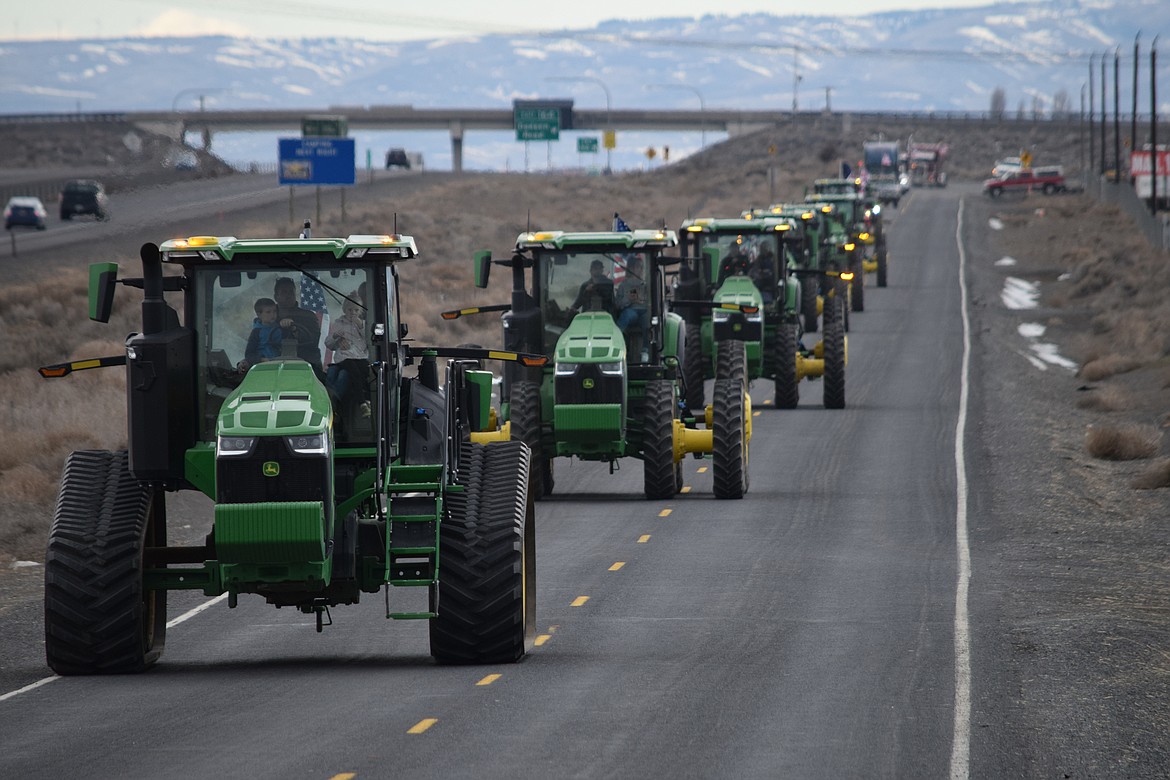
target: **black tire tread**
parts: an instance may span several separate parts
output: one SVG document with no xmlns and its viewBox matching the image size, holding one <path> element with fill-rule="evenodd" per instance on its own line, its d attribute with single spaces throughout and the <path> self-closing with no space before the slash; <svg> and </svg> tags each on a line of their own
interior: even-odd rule
<svg viewBox="0 0 1170 780">
<path fill-rule="evenodd" d="M 740 499 L 745 495 L 748 486 L 747 469 L 747 449 L 744 439 L 746 389 L 742 383 L 734 379 L 717 379 L 713 393 L 713 493 L 717 499 Z"/>
<path fill-rule="evenodd" d="M 785 409 L 797 408 L 799 401 L 799 387 L 796 367 L 797 337 L 797 324 L 793 323 L 783 323 L 778 326 L 775 349 L 774 404 L 776 408 Z"/>
<path fill-rule="evenodd" d="M 824 361 L 823 384 L 823 404 L 826 409 L 845 409 L 845 341 L 844 326 L 840 316 L 836 316 L 831 319 L 826 319 L 823 340 L 823 357 Z"/>
<path fill-rule="evenodd" d="M 677 493 L 674 454 L 673 432 L 674 410 L 676 406 L 672 382 L 663 380 L 647 382 L 642 417 L 644 421 L 642 452 L 644 475 L 644 491 L 647 498 L 653 500 L 665 500 L 673 497 Z"/>
</svg>

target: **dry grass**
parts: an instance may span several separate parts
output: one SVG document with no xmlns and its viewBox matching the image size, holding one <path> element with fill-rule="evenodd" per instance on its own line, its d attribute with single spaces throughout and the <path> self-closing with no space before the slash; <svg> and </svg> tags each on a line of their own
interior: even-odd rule
<svg viewBox="0 0 1170 780">
<path fill-rule="evenodd" d="M 1078 374 L 1081 378 L 1091 381 L 1101 381 L 1118 374 L 1125 373 L 1139 368 L 1141 363 L 1133 358 L 1115 354 L 1092 359 L 1082 365 Z"/>
<path fill-rule="evenodd" d="M 1158 453 L 1161 433 L 1149 426 L 1124 425 L 1122 426 L 1093 426 L 1088 430 L 1085 443 L 1086 451 L 1095 458 L 1119 461 L 1150 458 Z"/>
<path fill-rule="evenodd" d="M 1133 480 L 1130 485 L 1135 489 L 1146 490 L 1170 487 L 1170 458 L 1163 458 L 1152 464 L 1148 469 Z"/>
<path fill-rule="evenodd" d="M 1091 389 L 1078 399 L 1077 406 L 1082 409 L 1103 412 L 1114 412 L 1123 411 L 1132 408 L 1133 401 L 1128 391 L 1117 385 L 1107 385 Z"/>
</svg>

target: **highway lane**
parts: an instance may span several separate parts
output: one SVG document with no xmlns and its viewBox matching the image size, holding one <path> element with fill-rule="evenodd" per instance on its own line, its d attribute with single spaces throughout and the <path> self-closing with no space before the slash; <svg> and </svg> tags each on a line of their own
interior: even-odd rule
<svg viewBox="0 0 1170 780">
<path fill-rule="evenodd" d="M 516 666 L 436 668 L 427 659 L 426 625 L 385 621 L 379 598 L 333 612 L 335 624 L 317 636 L 308 617 L 245 598 L 234 612 L 221 603 L 173 628 L 160 666 L 138 677 L 62 679 L 0 703 L 0 775 L 124 777 L 194 776 L 327 777 L 354 771 L 358 777 L 419 776 L 940 777 L 948 771 L 954 706 L 953 612 L 955 579 L 954 456 L 961 332 L 954 237 L 957 191 L 917 192 L 899 208 L 891 236 L 890 288 L 867 288 L 867 310 L 852 317 L 846 410 L 821 409 L 819 384 L 803 384 L 801 407 L 790 412 L 766 408 L 771 384 L 757 382 L 750 492 L 743 501 L 715 501 L 707 461 L 686 460 L 688 493 L 665 503 L 640 499 L 641 464 L 630 460 L 612 477 L 603 466 L 558 461 L 556 494 L 538 506 L 538 626 L 546 640 Z M 173 599 L 172 615 L 198 600 L 185 593 Z M 30 667 L 28 681 L 45 673 Z"/>
</svg>

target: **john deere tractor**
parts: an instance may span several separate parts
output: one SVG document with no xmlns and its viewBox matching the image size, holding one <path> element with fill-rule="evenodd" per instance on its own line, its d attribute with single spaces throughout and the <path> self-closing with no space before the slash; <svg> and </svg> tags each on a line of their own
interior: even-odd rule
<svg viewBox="0 0 1170 780">
<path fill-rule="evenodd" d="M 553 491 L 553 460 L 560 457 L 606 462 L 614 469 L 622 458 L 635 457 L 643 461 L 644 493 L 650 499 L 670 498 L 682 488 L 681 459 L 688 453 L 713 458 L 713 493 L 720 498 L 741 498 L 748 488 L 748 450 L 751 432 L 750 402 L 742 378 L 718 383 L 711 407 L 684 407 L 681 403 L 681 358 L 686 352 L 681 317 L 666 311 L 663 266 L 678 262 L 662 255 L 679 243 L 673 230 L 624 230 L 609 232 L 538 231 L 519 234 L 511 259 L 494 261 L 486 250 L 476 256 L 476 285 L 486 288 L 492 263 L 511 267 L 512 303 L 444 312 L 448 319 L 481 312 L 502 311 L 505 349 L 544 354 L 551 360 L 541 369 L 514 365 L 505 372 L 502 395 L 512 437 L 527 443 L 533 452 L 532 494 L 547 495 Z"/>
<path fill-rule="evenodd" d="M 127 377 L 129 434 L 127 451 L 76 451 L 67 458 L 46 555 L 45 635 L 48 664 L 62 675 L 141 672 L 158 660 L 164 647 L 168 590 L 197 590 L 235 606 L 243 593 L 315 616 L 318 631 L 330 623 L 329 610 L 386 589 L 386 617 L 430 620 L 430 654 L 441 663 L 512 663 L 524 654 L 534 634 L 535 543 L 532 508 L 527 492 L 530 449 L 497 428 L 490 404 L 492 374 L 480 368 L 484 359 L 544 361 L 539 357 L 500 352 L 409 346 L 401 316 L 398 265 L 418 256 L 413 238 L 403 235 L 361 235 L 342 238 L 251 240 L 198 236 L 141 247 L 142 277 L 118 279 L 114 262 L 91 266 L 90 317 L 108 322 L 116 283 L 143 290 L 141 332 L 129 335 L 123 354 L 42 367 L 45 378 L 103 366 L 123 366 Z M 168 545 L 167 494 L 195 490 L 214 500 L 214 523 L 202 544 Z M 350 329 L 342 341 L 328 325 L 344 316 Z M 441 384 L 439 358 L 447 358 Z"/>
<path fill-rule="evenodd" d="M 826 299 L 824 340 L 810 348 L 804 348 L 801 317 L 802 289 L 807 287 L 815 292 L 821 272 L 804 269 L 797 260 L 805 254 L 806 224 L 786 217 L 769 216 L 757 218 L 750 215 L 738 218 L 705 218 L 685 220 L 682 227 L 682 262 L 673 288 L 672 309 L 682 315 L 686 323 L 686 357 L 684 361 L 688 405 L 703 403 L 705 378 L 738 378 L 748 383 L 760 377 L 773 380 L 776 408 L 793 408 L 798 404 L 800 379 L 824 377 L 824 403 L 827 408 L 842 408 L 844 403 L 845 340 L 843 314 L 832 293 Z"/>
</svg>

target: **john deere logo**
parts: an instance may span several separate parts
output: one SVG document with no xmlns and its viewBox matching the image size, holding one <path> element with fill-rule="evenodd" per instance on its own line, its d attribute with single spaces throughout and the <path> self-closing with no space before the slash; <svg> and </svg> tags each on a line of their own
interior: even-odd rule
<svg viewBox="0 0 1170 780">
<path fill-rule="evenodd" d="M 582 382 L 583 388 L 587 390 L 594 388 L 594 380 L 591 378 L 585 378 Z"/>
<path fill-rule="evenodd" d="M 262 470 L 263 475 L 267 477 L 274 477 L 279 475 L 280 471 L 279 463 L 271 461 L 263 463 Z"/>
</svg>

